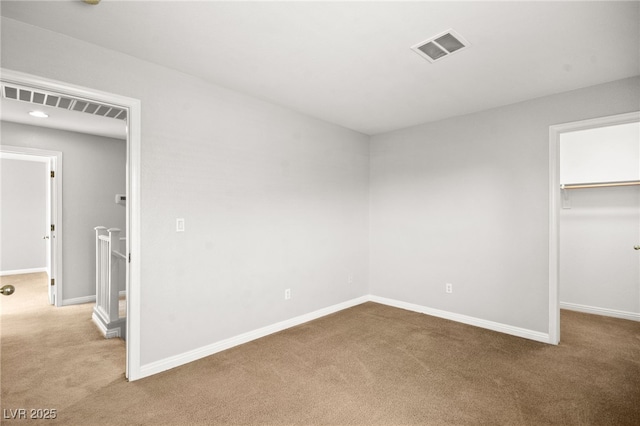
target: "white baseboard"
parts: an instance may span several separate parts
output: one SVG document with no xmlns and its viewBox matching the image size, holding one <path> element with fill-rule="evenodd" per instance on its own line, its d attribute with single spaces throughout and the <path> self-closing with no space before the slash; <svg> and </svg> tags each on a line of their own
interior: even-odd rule
<svg viewBox="0 0 640 426">
<path fill-rule="evenodd" d="M 370 301 L 411 311 L 417 312 L 433 316 L 458 322 L 487 329 L 515 336 L 545 343 L 552 343 L 549 334 L 513 326 L 491 321 L 445 311 L 391 299 L 375 296 L 369 296 Z"/>
<path fill-rule="evenodd" d="M 85 296 L 76 298 L 64 299 L 63 298 L 62 305 L 64 306 L 80 304 L 91 303 L 95 303 L 96 299 L 96 295 L 92 295 L 88 296 Z"/>
<path fill-rule="evenodd" d="M 121 337 L 121 330 L 120 326 L 125 320 L 117 321 L 117 328 L 107 328 L 95 312 L 92 315 L 92 320 L 100 330 L 106 339 Z"/>
<path fill-rule="evenodd" d="M 367 295 L 274 324 L 211 344 L 191 351 L 180 354 L 147 364 L 141 366 L 139 378 L 150 376 L 188 363 L 266 336 L 319 318 L 369 301 L 425 314 L 491 330 L 544 343 L 551 343 L 549 334 L 512 326 L 468 316 L 449 312 L 400 301 L 371 295 Z"/>
<path fill-rule="evenodd" d="M 347 301 L 287 320 L 280 322 L 208 345 L 197 349 L 141 366 L 139 379 L 145 377 L 162 372 L 234 347 L 266 336 L 316 319 L 369 301 L 369 296 L 364 296 Z"/>
<path fill-rule="evenodd" d="M 581 312 L 591 314 L 606 316 L 630 320 L 636 321 L 640 321 L 640 313 L 636 313 L 596 307 L 565 302 L 560 302 L 560 308 L 563 309 Z"/>
<path fill-rule="evenodd" d="M 0 271 L 0 276 L 16 275 L 23 274 L 36 273 L 43 272 L 47 272 L 47 268 L 46 267 L 42 267 L 40 268 L 34 268 L 26 269 L 12 270 Z"/>
<path fill-rule="evenodd" d="M 63 300 L 62 305 L 65 306 L 78 304 L 91 303 L 95 303 L 96 299 L 96 295 L 92 295 L 88 296 L 85 296 L 76 298 L 66 299 Z M 126 291 L 120 291 L 118 296 L 126 296 Z"/>
</svg>

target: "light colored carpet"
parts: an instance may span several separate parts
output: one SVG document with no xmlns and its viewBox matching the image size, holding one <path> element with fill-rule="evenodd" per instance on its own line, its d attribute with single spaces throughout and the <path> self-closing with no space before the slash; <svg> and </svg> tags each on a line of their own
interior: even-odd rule
<svg viewBox="0 0 640 426">
<path fill-rule="evenodd" d="M 13 282 L 18 291 L 13 296 L 1 298 L 1 408 L 57 408 L 58 418 L 45 424 L 86 425 L 181 425 L 185 424 L 292 425 L 640 425 L 640 323 L 570 312 L 562 312 L 562 344 L 556 347 L 373 303 L 367 303 L 223 352 L 161 374 L 130 383 L 123 378 L 125 343 L 119 339 L 104 340 L 90 320 L 92 304 L 57 308 L 49 307 L 39 277 L 2 278 L 3 283 Z M 4 419 L 5 425 L 21 422 Z"/>
</svg>

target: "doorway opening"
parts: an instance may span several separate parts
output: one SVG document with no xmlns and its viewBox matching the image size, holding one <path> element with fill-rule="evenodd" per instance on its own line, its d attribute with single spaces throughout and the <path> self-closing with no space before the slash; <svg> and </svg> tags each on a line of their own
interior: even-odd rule
<svg viewBox="0 0 640 426">
<path fill-rule="evenodd" d="M 31 148 L 2 145 L 0 149 L 0 157 L 4 160 L 14 160 L 31 163 L 44 163 L 42 174 L 38 179 L 43 183 L 45 198 L 42 209 L 37 208 L 35 213 L 41 217 L 40 227 L 45 245 L 45 252 L 46 270 L 48 277 L 48 299 L 50 304 L 57 306 L 62 306 L 62 288 L 61 284 L 63 280 L 62 242 L 62 152 L 37 149 Z M 8 274 L 12 271 L 3 271 L 4 274 Z M 28 272 L 22 269 L 21 273 Z M 31 212 L 21 212 L 26 214 Z"/>
<path fill-rule="evenodd" d="M 127 312 L 126 333 L 127 337 L 125 346 L 126 354 L 125 376 L 131 381 L 141 378 L 140 369 L 140 305 L 140 186 L 141 104 L 139 100 L 28 74 L 5 69 L 1 69 L 1 80 L 3 84 L 11 84 L 59 95 L 114 107 L 126 111 L 127 117 L 126 146 L 126 249 L 128 260 L 126 264 L 126 308 Z M 56 302 L 60 301 L 61 296 L 57 295 Z"/>
<path fill-rule="evenodd" d="M 550 177 L 549 248 L 549 343 L 558 344 L 560 340 L 560 285 L 561 257 L 560 234 L 561 214 L 562 208 L 569 208 L 571 203 L 571 195 L 569 191 L 591 190 L 595 188 L 611 187 L 620 188 L 632 186 L 636 189 L 640 179 L 637 174 L 640 170 L 640 159 L 637 154 L 628 158 L 630 167 L 636 175 L 621 178 L 616 177 L 621 165 L 620 161 L 606 164 L 606 156 L 600 155 L 598 159 L 602 162 L 603 167 L 597 169 L 606 169 L 609 177 L 605 177 L 594 167 L 580 167 L 581 159 L 577 156 L 573 157 L 578 167 L 573 167 L 575 172 L 563 169 L 561 174 L 561 141 L 565 141 L 564 147 L 570 146 L 567 137 L 578 132 L 624 125 L 640 122 L 640 112 L 624 114 L 551 126 L 549 137 L 550 142 L 549 165 Z M 640 227 L 630 237 L 640 241 Z M 580 182 L 569 182 L 562 179 L 576 179 Z M 640 295 L 636 293 L 637 301 L 640 304 Z M 563 247 L 565 253 L 568 247 Z M 628 249 L 634 249 L 632 245 Z M 636 275 L 639 271 L 633 271 Z"/>
</svg>

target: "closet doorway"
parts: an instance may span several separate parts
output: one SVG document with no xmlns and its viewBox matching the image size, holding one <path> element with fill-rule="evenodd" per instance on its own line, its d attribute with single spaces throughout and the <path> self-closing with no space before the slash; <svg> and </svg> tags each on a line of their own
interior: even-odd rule
<svg viewBox="0 0 640 426">
<path fill-rule="evenodd" d="M 550 295 L 550 337 L 553 343 L 559 343 L 560 308 L 639 321 L 640 317 L 640 240 L 640 114 L 633 113 L 552 127 L 550 136 L 551 144 L 551 174 Z"/>
</svg>

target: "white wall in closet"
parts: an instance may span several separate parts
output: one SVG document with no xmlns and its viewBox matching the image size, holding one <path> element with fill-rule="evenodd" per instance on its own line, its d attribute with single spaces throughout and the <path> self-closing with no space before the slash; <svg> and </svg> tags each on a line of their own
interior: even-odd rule
<svg viewBox="0 0 640 426">
<path fill-rule="evenodd" d="M 561 184 L 599 182 L 614 182 L 640 179 L 640 123 L 637 122 L 565 133 L 561 135 L 560 152 L 560 180 Z"/>
</svg>

